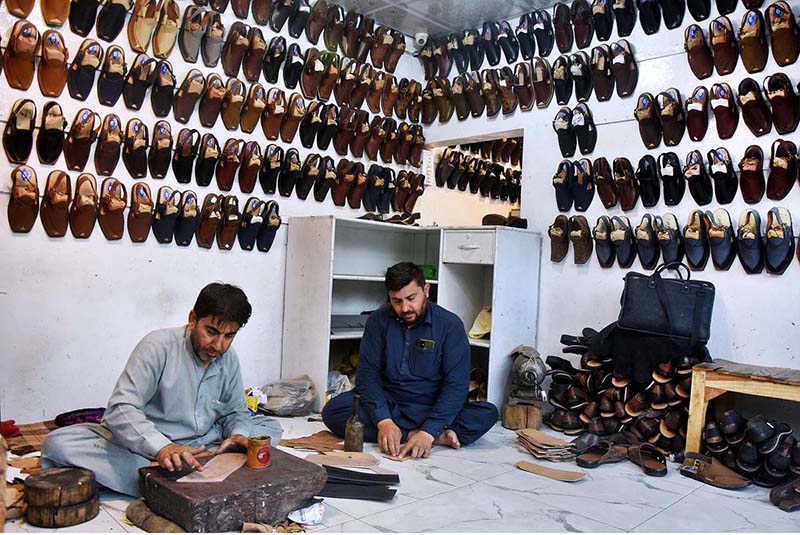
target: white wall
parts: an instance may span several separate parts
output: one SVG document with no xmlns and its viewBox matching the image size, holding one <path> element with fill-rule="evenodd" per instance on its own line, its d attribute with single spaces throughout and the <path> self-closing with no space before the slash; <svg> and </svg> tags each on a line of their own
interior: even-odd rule
<svg viewBox="0 0 800 535">
<path fill-rule="evenodd" d="M 437 146 L 449 145 L 465 137 L 474 139 L 498 137 L 512 131 L 524 129 L 522 216 L 529 219 L 530 227 L 544 235 L 537 347 L 543 355 L 560 352 L 560 333 L 579 333 L 584 326 L 600 328 L 617 319 L 625 269 L 601 269 L 594 257 L 588 264 L 580 266 L 572 264 L 572 250 L 561 264 L 550 263 L 547 228 L 559 212 L 556 207 L 551 180 L 561 156 L 551 123 L 559 107 L 554 99 L 547 109 L 515 113 L 509 117 L 482 118 L 431 126 L 427 133 L 428 141 Z M 728 272 L 715 272 L 710 261 L 705 271 L 693 273 L 693 277 L 714 283 L 717 291 L 709 349 L 714 357 L 775 366 L 797 367 L 800 362 L 800 345 L 796 340 L 800 287 L 797 283 L 800 267 L 795 260 L 782 277 L 764 274 L 747 276 L 737 260 Z M 588 103 L 598 128 L 598 144 L 589 159 L 606 156 L 610 162 L 617 156 L 628 157 L 634 166 L 648 151 L 641 141 L 633 114 L 637 96 L 645 90 L 655 94 L 672 86 L 678 87 L 685 99 L 698 84 L 709 88 L 715 82 L 728 82 L 735 92 L 739 82 L 749 75 L 761 84 L 766 75 L 783 70 L 796 86 L 800 78 L 800 62 L 781 70 L 770 56 L 765 72 L 748 75 L 740 61 L 734 73 L 721 77 L 715 74 L 703 81 L 696 80 L 689 68 L 683 48 L 683 29 L 694 21 L 687 11 L 682 28 L 673 30 L 662 29 L 652 36 L 646 36 L 638 25 L 629 39 L 641 71 L 635 94 L 622 100 L 614 94 L 610 101 L 600 103 L 592 96 Z M 754 137 L 741 120 L 735 136 L 728 140 L 719 140 L 712 115 L 708 132 L 703 142 L 693 143 L 686 134 L 678 147 L 660 147 L 648 152 L 654 156 L 672 150 L 682 159 L 692 150 L 706 151 L 722 146 L 729 149 L 735 168 L 748 145 L 759 144 L 767 155 L 771 142 L 779 137 L 775 132 L 760 138 Z M 637 226 L 644 213 L 662 214 L 671 211 L 684 226 L 690 212 L 697 207 L 688 190 L 679 206 L 666 207 L 662 200 L 655 208 L 645 209 L 640 202 L 635 210 L 624 214 Z M 786 206 L 795 216 L 795 233 L 800 227 L 800 194 L 795 187 L 786 199 L 777 203 L 766 199 L 754 206 L 765 220 L 767 211 L 774 206 Z M 607 211 L 596 198 L 585 215 L 592 226 L 600 215 L 622 215 L 619 206 Z M 740 195 L 727 208 L 735 222 L 747 207 Z M 741 4 L 729 18 L 737 29 L 746 9 Z M 790 4 L 796 15 L 800 12 L 800 0 L 791 0 Z M 559 54 L 555 47 L 549 58 L 551 64 Z M 643 271 L 637 260 L 632 270 Z M 715 209 L 720 205 L 713 203 L 703 209 Z M 699 24 L 707 31 L 709 20 Z M 796 132 L 786 137 L 798 141 Z M 573 95 L 570 108 L 578 103 Z M 715 6 L 711 18 L 717 15 Z"/>
<path fill-rule="evenodd" d="M 150 330 L 183 324 L 199 290 L 210 281 L 226 281 L 242 286 L 254 308 L 252 319 L 235 341 L 246 385 L 261 385 L 280 376 L 285 264 L 286 226 L 291 216 L 321 214 L 357 217 L 362 211 L 334 206 L 329 198 L 323 203 L 276 196 L 284 223 L 269 254 L 241 251 L 236 244 L 232 251 L 158 244 L 152 235 L 145 244 L 132 244 L 126 234 L 120 242 L 108 242 L 97 226 L 90 240 L 75 240 L 69 232 L 61 239 L 49 239 L 38 221 L 30 234 L 12 234 L 5 216 L 0 217 L 0 264 L 4 276 L 0 281 L 0 338 L 3 342 L 0 375 L 0 409 L 3 417 L 25 422 L 45 418 L 73 408 L 104 405 L 134 345 Z M 86 106 L 103 116 L 114 111 L 124 123 L 137 116 L 151 129 L 158 119 L 152 114 L 148 94 L 139 113 L 126 108 L 121 97 L 115 109 L 99 105 L 95 88 L 85 103 L 71 99 L 66 86 L 59 102 L 70 125 L 76 112 Z M 27 93 L 8 87 L 5 76 L 0 76 L 0 121 L 4 124 L 15 100 L 30 97 L 38 106 L 37 127 L 45 102 L 52 100 L 41 95 L 36 77 Z M 417 206 L 427 212 L 440 209 L 453 222 L 461 213 L 457 194 L 431 191 L 421 199 L 435 198 L 426 206 L 421 200 Z M 178 184 L 171 171 L 164 180 L 145 179 L 155 199 L 159 187 L 165 184 L 181 190 L 193 189 L 202 200 L 208 192 L 219 193 L 213 180 L 208 188 Z M 210 70 L 200 60 L 194 65 L 185 64 L 176 45 L 171 58 L 178 86 L 193 66 L 207 75 L 215 71 L 225 78 L 220 65 Z M 229 137 L 258 141 L 264 148 L 267 142 L 258 126 L 253 134 L 226 131 L 220 119 L 212 131 L 222 146 Z M 9 199 L 10 172 L 14 167 L 2 153 L 0 163 L 0 210 L 5 213 Z M 47 176 L 52 169 L 67 169 L 62 157 L 53 167 L 39 163 L 34 149 L 28 162 L 38 173 L 40 192 L 44 192 Z M 416 61 L 407 54 L 398 65 L 396 76 L 422 78 Z M 4 7 L 0 16 L 0 34 L 4 45 L 16 20 Z M 73 59 L 83 39 L 72 33 L 67 23 L 61 30 Z M 124 29 L 114 43 L 124 48 L 129 66 L 135 58 Z M 134 182 L 120 160 L 114 174 L 130 191 Z M 294 144 L 303 159 L 313 151 L 339 159 L 332 147 L 326 152 L 301 147 L 298 138 Z M 29 19 L 43 33 L 46 28 L 37 3 Z M 295 41 L 284 27 L 287 43 L 298 42 L 305 51 L 310 45 L 304 35 Z M 230 8 L 222 17 L 227 29 L 236 20 Z M 205 132 L 195 113 L 187 126 Z M 175 136 L 184 127 L 168 116 Z M 262 28 L 267 43 L 274 34 L 267 28 Z M 242 206 L 247 197 L 234 186 Z M 268 199 L 257 185 L 254 195 Z M 91 157 L 85 172 L 95 172 Z M 69 172 L 74 184 L 79 173 Z M 111 44 L 98 39 L 104 50 Z M 181 9 L 192 2 L 181 0 Z M 368 169 L 370 162 L 365 156 L 362 160 Z"/>
</svg>

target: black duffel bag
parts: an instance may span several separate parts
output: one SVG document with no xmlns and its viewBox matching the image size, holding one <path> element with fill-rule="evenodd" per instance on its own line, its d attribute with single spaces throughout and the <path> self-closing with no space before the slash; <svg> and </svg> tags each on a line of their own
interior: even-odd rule
<svg viewBox="0 0 800 535">
<path fill-rule="evenodd" d="M 625 277 L 625 284 L 621 299 L 621 307 L 618 323 L 619 327 L 627 330 L 686 339 L 696 342 L 706 343 L 709 339 L 711 322 L 715 293 L 715 286 L 708 282 L 690 279 L 690 271 L 688 265 L 679 262 L 660 265 L 651 276 L 631 271 Z M 676 279 L 666 279 L 661 277 L 661 272 L 668 269 L 675 270 L 680 276 Z M 680 272 L 682 266 L 686 271 L 686 279 Z"/>
</svg>

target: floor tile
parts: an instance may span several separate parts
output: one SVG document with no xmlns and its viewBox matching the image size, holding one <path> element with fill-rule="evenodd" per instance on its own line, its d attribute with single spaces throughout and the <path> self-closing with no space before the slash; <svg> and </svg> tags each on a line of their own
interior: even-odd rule
<svg viewBox="0 0 800 535">
<path fill-rule="evenodd" d="M 476 481 L 482 481 L 512 470 L 517 470 L 514 466 L 514 462 L 498 462 L 490 454 L 482 460 L 469 460 L 463 459 L 457 456 L 444 455 L 440 455 L 435 452 L 430 457 L 421 461 L 426 464 L 438 467 L 458 474 Z"/>
<path fill-rule="evenodd" d="M 709 531 L 720 532 L 800 532 L 800 516 L 793 513 L 786 513 L 771 504 L 767 495 L 757 499 L 750 493 L 728 492 L 727 496 L 704 488 L 697 490 L 635 528 L 636 532 L 705 532 Z"/>
<path fill-rule="evenodd" d="M 378 531 L 378 529 L 360 520 L 353 520 L 333 527 L 327 527 L 316 532 L 320 533 L 374 533 Z"/>
<path fill-rule="evenodd" d="M 335 498 L 325 498 L 325 503 L 330 505 L 356 519 L 360 519 L 364 517 L 392 509 L 418 501 L 408 496 L 397 494 L 391 501 L 385 502 L 354 500 Z"/>
<path fill-rule="evenodd" d="M 24 522 L 20 523 L 19 519 L 14 520 L 10 520 L 6 521 L 3 527 L 4 532 L 11 533 L 26 533 L 28 532 L 26 528 L 27 526 Z"/>
<path fill-rule="evenodd" d="M 381 531 L 395 531 L 418 532 L 426 531 L 447 532 L 526 532 L 531 531 L 546 532 L 585 531 L 604 532 L 617 531 L 612 527 L 562 509 L 534 501 L 514 492 L 502 490 L 482 483 L 476 483 L 471 485 L 450 491 L 412 504 L 360 519 Z"/>
<path fill-rule="evenodd" d="M 325 500 L 325 511 L 322 524 L 314 526 L 307 526 L 307 532 L 316 532 L 343 524 L 354 520 L 354 518 L 334 507 Z"/>
</svg>

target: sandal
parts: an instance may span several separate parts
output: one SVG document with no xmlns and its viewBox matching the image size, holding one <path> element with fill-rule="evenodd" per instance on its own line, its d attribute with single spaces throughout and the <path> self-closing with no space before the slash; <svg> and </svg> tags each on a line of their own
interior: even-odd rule
<svg viewBox="0 0 800 535">
<path fill-rule="evenodd" d="M 639 466 L 646 475 L 656 477 L 662 477 L 667 475 L 667 469 L 665 456 L 654 446 L 648 443 L 638 443 L 630 446 L 627 451 L 627 457 L 630 461 Z"/>
</svg>

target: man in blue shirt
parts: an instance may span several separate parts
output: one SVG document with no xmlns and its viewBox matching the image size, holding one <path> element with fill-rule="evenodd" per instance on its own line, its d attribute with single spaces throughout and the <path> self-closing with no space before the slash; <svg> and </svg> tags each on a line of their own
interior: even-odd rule
<svg viewBox="0 0 800 535">
<path fill-rule="evenodd" d="M 364 441 L 377 442 L 382 452 L 396 456 L 429 457 L 432 445 L 445 445 L 455 448 L 474 442 L 489 430 L 498 419 L 497 407 L 487 402 L 466 402 L 471 364 L 470 348 L 464 326 L 459 317 L 428 300 L 430 287 L 418 266 L 404 261 L 388 269 L 384 280 L 390 301 L 369 316 L 361 343 L 355 390 L 341 394 L 328 402 L 322 412 L 323 421 L 335 435 L 344 436 L 346 421 L 351 416 L 353 395 L 358 392 L 362 400 L 359 417 L 365 425 Z"/>
</svg>

